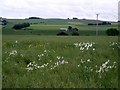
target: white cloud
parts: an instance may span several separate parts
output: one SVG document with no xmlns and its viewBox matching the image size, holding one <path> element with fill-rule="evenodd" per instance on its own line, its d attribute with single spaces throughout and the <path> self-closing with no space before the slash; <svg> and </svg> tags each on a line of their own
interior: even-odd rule
<svg viewBox="0 0 120 90">
<path fill-rule="evenodd" d="M 71 18 L 73 17 L 95 19 L 96 17 L 95 13 L 100 13 L 100 17 L 98 18 L 105 20 L 113 20 L 117 21 L 118 17 L 118 1 L 120 0 L 0 0 L 0 2 L 3 2 L 0 5 L 1 11 L 0 9 L 0 14 L 2 17 L 13 18 L 23 18 L 31 16 L 37 16 L 45 18 L 49 18 L 53 17 L 60 18 Z"/>
</svg>

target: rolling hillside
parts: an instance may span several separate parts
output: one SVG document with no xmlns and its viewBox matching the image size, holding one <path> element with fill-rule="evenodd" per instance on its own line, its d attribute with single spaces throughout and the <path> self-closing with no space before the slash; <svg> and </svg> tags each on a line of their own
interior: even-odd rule
<svg viewBox="0 0 120 90">
<path fill-rule="evenodd" d="M 89 23 L 93 23 L 95 24 L 96 22 L 96 20 L 79 19 L 74 20 L 72 19 L 7 19 L 8 24 L 3 28 L 3 34 L 22 35 L 55 35 L 59 32 L 60 28 L 68 28 L 68 26 L 72 26 L 74 28 L 78 28 L 80 35 L 95 35 L 96 25 L 95 25 L 88 26 Z M 112 25 L 100 25 L 99 28 L 99 34 L 101 35 L 105 35 L 105 31 L 109 28 L 117 28 L 117 26 L 118 26 L 116 22 L 111 22 Z M 12 29 L 12 27 L 16 24 L 22 23 L 26 22 L 27 22 L 31 24 L 32 25 L 28 28 L 21 30 L 17 30 L 17 31 Z M 99 21 L 99 23 L 102 22 L 104 21 Z"/>
</svg>

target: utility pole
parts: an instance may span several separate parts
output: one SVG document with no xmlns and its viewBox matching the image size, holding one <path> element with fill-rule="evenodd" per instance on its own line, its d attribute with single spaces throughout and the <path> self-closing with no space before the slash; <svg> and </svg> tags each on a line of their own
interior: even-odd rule
<svg viewBox="0 0 120 90">
<path fill-rule="evenodd" d="M 99 14 L 95 14 L 97 15 L 96 27 L 96 36 L 98 36 L 98 18 Z"/>
</svg>

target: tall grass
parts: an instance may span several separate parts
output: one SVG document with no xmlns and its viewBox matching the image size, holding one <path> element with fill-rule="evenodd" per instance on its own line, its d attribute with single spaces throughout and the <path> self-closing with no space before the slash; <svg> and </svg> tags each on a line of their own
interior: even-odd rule
<svg viewBox="0 0 120 90">
<path fill-rule="evenodd" d="M 50 88 L 117 88 L 118 86 L 118 56 L 119 42 L 117 42 L 117 37 L 58 37 L 50 36 L 46 37 L 30 36 L 3 36 L 3 62 L 2 60 L 3 66 L 3 88 L 11 88 L 9 87 L 18 88 L 39 88 L 43 87 Z"/>
</svg>

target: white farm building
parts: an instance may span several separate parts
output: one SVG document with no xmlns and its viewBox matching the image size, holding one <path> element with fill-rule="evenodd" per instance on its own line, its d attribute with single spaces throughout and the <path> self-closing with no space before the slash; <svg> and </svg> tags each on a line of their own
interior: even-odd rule
<svg viewBox="0 0 120 90">
<path fill-rule="evenodd" d="M 67 31 L 69 29 L 65 28 L 60 28 L 60 31 Z"/>
</svg>

